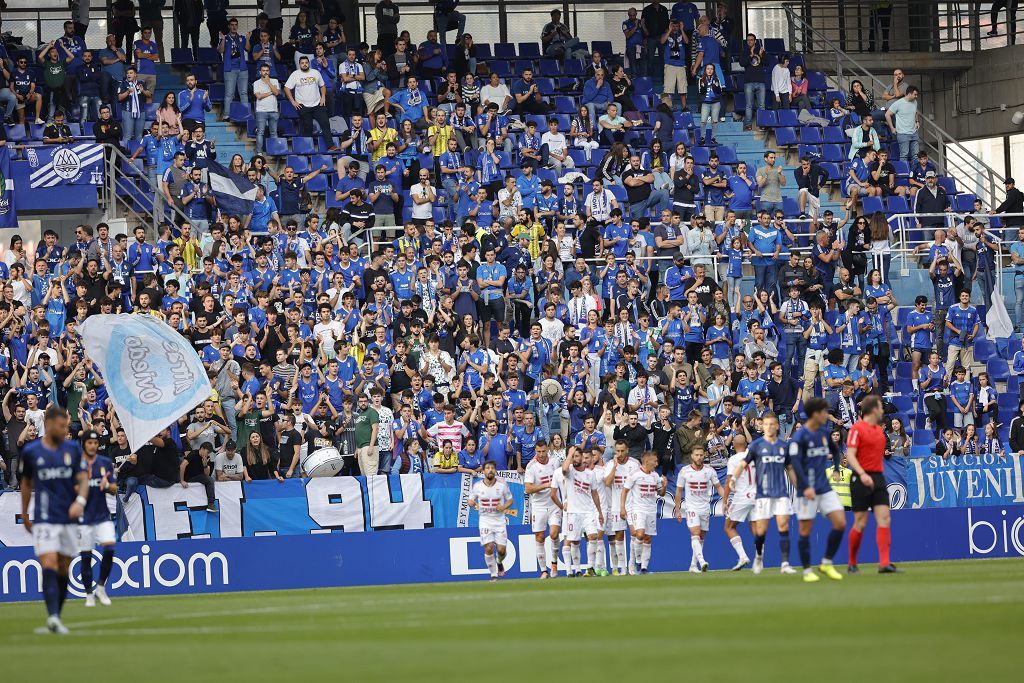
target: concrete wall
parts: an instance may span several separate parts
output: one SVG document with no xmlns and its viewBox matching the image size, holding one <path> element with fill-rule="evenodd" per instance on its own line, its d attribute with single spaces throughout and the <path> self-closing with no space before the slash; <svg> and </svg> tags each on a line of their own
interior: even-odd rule
<svg viewBox="0 0 1024 683">
<path fill-rule="evenodd" d="M 908 80 L 922 83 L 922 108 L 925 113 L 934 113 L 936 122 L 956 139 L 965 139 L 1024 133 L 1024 126 L 1014 126 L 1010 119 L 1014 111 L 1024 110 L 1024 44 L 974 53 L 974 65 L 959 77 L 959 98 L 954 98 L 954 84 L 958 78 L 953 74 L 926 75 L 920 82 L 910 73 Z M 975 107 L 981 107 L 983 111 L 980 115 L 974 113 Z M 1001 103 L 1007 106 L 1006 112 L 998 110 Z M 970 113 L 955 113 L 958 107 Z"/>
</svg>

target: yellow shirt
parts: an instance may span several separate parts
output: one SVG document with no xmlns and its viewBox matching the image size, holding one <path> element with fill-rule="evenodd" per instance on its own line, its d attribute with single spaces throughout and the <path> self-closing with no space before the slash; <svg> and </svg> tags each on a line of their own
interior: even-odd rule
<svg viewBox="0 0 1024 683">
<path fill-rule="evenodd" d="M 433 465 L 434 469 L 446 469 L 457 468 L 459 464 L 457 451 L 453 449 L 449 458 L 445 455 L 444 451 L 440 451 L 435 454 L 433 461 Z"/>
<path fill-rule="evenodd" d="M 543 227 L 540 223 L 535 223 L 531 226 L 527 226 L 522 224 L 516 224 L 512 229 L 511 233 L 513 238 L 517 239 L 523 234 L 528 235 L 530 240 L 529 245 L 529 251 L 531 258 L 535 259 L 539 257 L 541 248 L 541 240 L 545 235 L 545 231 Z"/>
<path fill-rule="evenodd" d="M 173 243 L 180 247 L 181 255 L 185 263 L 186 269 L 190 271 L 194 271 L 198 269 L 200 256 L 197 246 L 197 242 L 194 240 L 185 241 L 180 237 L 173 240 Z"/>
<path fill-rule="evenodd" d="M 454 135 L 454 128 L 448 125 L 439 127 L 435 125 L 428 128 L 428 137 L 432 137 L 436 135 L 436 137 L 432 143 L 432 155 L 436 158 L 448 150 L 448 142 Z"/>
<path fill-rule="evenodd" d="M 850 485 L 853 477 L 853 473 L 851 469 L 843 467 L 840 472 L 840 478 L 837 482 L 833 477 L 836 468 L 833 466 L 826 469 L 826 475 L 832 488 L 837 494 L 842 505 L 847 508 L 851 507 Z"/>
<path fill-rule="evenodd" d="M 376 161 L 385 156 L 388 143 L 397 141 L 397 133 L 394 128 L 386 127 L 383 131 L 375 126 L 370 133 L 370 138 L 372 142 L 381 141 L 381 144 L 371 153 L 371 160 Z"/>
</svg>

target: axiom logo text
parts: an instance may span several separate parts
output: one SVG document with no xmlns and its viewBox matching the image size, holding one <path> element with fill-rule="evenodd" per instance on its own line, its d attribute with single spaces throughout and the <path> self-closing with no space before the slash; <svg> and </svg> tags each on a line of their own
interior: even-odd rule
<svg viewBox="0 0 1024 683">
<path fill-rule="evenodd" d="M 226 588 L 229 584 L 229 565 L 227 557 L 220 552 L 196 553 L 189 556 L 181 556 L 171 553 L 151 555 L 149 545 L 143 544 L 137 553 L 123 557 L 115 557 L 108 586 L 111 591 L 145 589 L 155 586 L 172 587 L 220 586 Z M 4 595 L 41 593 L 41 568 L 35 559 L 22 561 L 12 560 L 5 563 L 0 570 L 0 586 Z M 72 595 L 80 596 L 84 594 L 80 576 L 80 557 L 74 557 L 71 564 L 69 591 Z M 101 558 L 98 552 L 94 552 L 94 567 L 98 565 Z"/>
</svg>

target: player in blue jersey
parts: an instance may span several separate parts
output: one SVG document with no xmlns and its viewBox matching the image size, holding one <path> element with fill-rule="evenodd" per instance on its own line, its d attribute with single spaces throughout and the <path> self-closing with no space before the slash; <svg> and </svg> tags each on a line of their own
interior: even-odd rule
<svg viewBox="0 0 1024 683">
<path fill-rule="evenodd" d="M 752 569 L 758 575 L 763 569 L 763 550 L 769 520 L 774 516 L 778 527 L 782 562 L 780 571 L 785 574 L 797 573 L 788 562 L 790 548 L 789 519 L 793 513 L 789 490 L 791 465 L 786 442 L 778 437 L 779 424 L 778 419 L 772 412 L 762 417 L 763 436 L 749 445 L 746 459 L 737 466 L 729 483 L 737 481 L 749 463 L 754 463 L 757 476 L 756 500 L 751 520 L 754 524 L 755 557 Z"/>
<path fill-rule="evenodd" d="M 94 607 L 97 599 L 103 605 L 110 606 L 110 600 L 106 593 L 105 584 L 112 567 L 114 556 L 115 533 L 106 499 L 107 494 L 116 495 L 118 486 L 110 480 L 113 474 L 113 463 L 108 457 L 99 454 L 100 438 L 97 432 L 90 430 L 85 433 L 81 442 L 86 470 L 89 478 L 89 492 L 82 522 L 77 528 L 81 562 L 80 567 L 86 607 Z M 93 548 L 97 544 L 101 546 L 102 554 L 99 577 L 93 589 Z"/>
<path fill-rule="evenodd" d="M 21 482 L 22 504 L 22 518 L 26 531 L 32 532 L 36 554 L 42 571 L 42 590 L 48 615 L 45 632 L 66 635 L 68 631 L 61 621 L 60 614 L 68 591 L 68 572 L 71 560 L 77 551 L 76 526 L 84 511 L 89 490 L 89 480 L 80 446 L 75 442 L 66 441 L 69 424 L 69 416 L 66 410 L 57 406 L 50 406 L 44 414 L 44 435 L 26 445 L 21 451 L 22 465 Z M 35 491 L 33 514 L 29 516 L 29 504 Z"/>
<path fill-rule="evenodd" d="M 811 566 L 811 545 L 810 537 L 815 517 L 819 512 L 830 520 L 832 525 L 819 571 L 830 579 L 841 580 L 843 576 L 834 569 L 832 559 L 838 550 L 844 534 L 846 524 L 843 506 L 836 492 L 832 489 L 826 471 L 831 465 L 840 470 L 841 454 L 832 439 L 828 427 L 828 404 L 824 399 L 813 397 L 805 402 L 806 422 L 791 439 L 789 449 L 791 466 L 796 479 L 797 497 L 795 505 L 799 528 L 798 548 L 803 568 L 803 581 L 808 582 L 820 581 Z"/>
</svg>

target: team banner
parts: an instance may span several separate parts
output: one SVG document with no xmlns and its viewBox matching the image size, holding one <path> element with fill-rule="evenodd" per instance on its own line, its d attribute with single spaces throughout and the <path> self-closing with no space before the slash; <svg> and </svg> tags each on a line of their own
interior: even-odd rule
<svg viewBox="0 0 1024 683">
<path fill-rule="evenodd" d="M 107 587 L 112 596 L 165 595 L 304 588 L 485 580 L 488 574 L 476 529 L 426 529 L 388 533 L 338 534 L 119 543 Z M 900 510 L 893 514 L 892 536 L 895 562 L 1006 557 L 1024 557 L 1024 506 L 954 509 Z M 0 601 L 40 600 L 42 572 L 31 547 L 0 548 Z M 688 527 L 673 520 L 660 520 L 650 567 L 654 572 L 685 571 L 692 557 Z M 528 526 L 509 528 L 505 567 L 507 579 L 536 578 L 538 569 L 535 539 Z M 725 569 L 735 564 L 736 556 L 719 523 L 713 523 L 704 546 L 704 556 L 713 569 Z M 71 560 L 69 593 L 72 598 L 83 597 L 79 556 Z M 825 518 L 817 518 L 812 531 L 812 547 L 821 550 L 832 525 Z M 780 558 L 773 524 L 765 546 L 765 566 L 777 566 Z M 859 558 L 864 564 L 878 561 L 873 533 L 865 535 Z M 737 528 L 748 551 L 753 547 L 746 525 Z M 841 565 L 847 561 L 845 542 L 834 560 Z M 852 514 L 847 514 L 847 524 L 852 526 Z M 100 555 L 94 554 L 94 568 Z"/>
<path fill-rule="evenodd" d="M 90 316 L 81 326 L 81 334 L 87 354 L 97 366 L 106 383 L 109 394 L 133 451 L 137 450 L 150 439 L 212 394 L 212 388 L 201 360 L 189 342 L 178 333 L 155 318 L 144 315 L 119 314 Z"/>
<path fill-rule="evenodd" d="M 18 224 L 15 200 L 15 183 L 12 175 L 10 149 L 8 145 L 0 145 L 0 228 L 17 228 Z"/>
<path fill-rule="evenodd" d="M 905 504 L 899 507 L 917 508 L 966 507 L 1009 505 L 1018 505 L 1024 503 L 1024 464 L 1020 455 L 1010 453 L 1004 457 L 990 454 L 957 456 L 948 460 L 938 456 L 906 459 L 903 477 L 905 488 Z M 890 479 L 890 496 L 893 497 L 893 487 Z"/>
<path fill-rule="evenodd" d="M 26 156 L 31 170 L 30 177 L 30 188 L 47 188 L 62 185 L 101 185 L 104 181 L 104 150 L 102 145 L 94 142 L 83 142 L 69 145 L 30 147 L 26 149 Z"/>
</svg>

